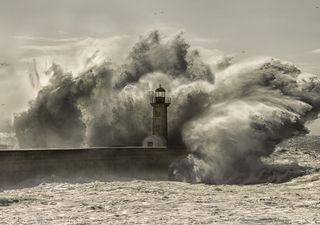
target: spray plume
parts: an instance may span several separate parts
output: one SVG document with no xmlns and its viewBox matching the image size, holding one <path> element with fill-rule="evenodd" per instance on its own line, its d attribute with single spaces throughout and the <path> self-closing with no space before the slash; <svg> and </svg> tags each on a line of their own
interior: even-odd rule
<svg viewBox="0 0 320 225">
<path fill-rule="evenodd" d="M 155 31 L 145 38 L 141 38 L 129 54 L 127 62 L 121 65 L 116 65 L 109 62 L 95 65 L 75 77 L 69 73 L 65 73 L 59 65 L 53 64 L 50 70 L 52 74 L 49 85 L 41 89 L 36 99 L 30 103 L 30 108 L 15 119 L 16 132 L 21 147 L 77 147 L 85 145 L 93 146 L 138 145 L 148 133 L 151 126 L 151 112 L 146 93 L 155 88 L 160 82 L 166 88 L 173 100 L 173 104 L 169 107 L 169 142 L 173 145 L 185 145 L 190 153 L 187 158 L 173 163 L 170 169 L 170 175 L 172 179 L 191 182 L 222 183 L 243 183 L 258 182 L 267 167 L 260 158 L 269 156 L 274 150 L 276 145 L 288 138 L 298 135 L 303 135 L 308 132 L 304 125 L 307 122 L 316 119 L 320 108 L 320 80 L 318 76 L 302 72 L 292 64 L 271 58 L 225 66 L 214 75 L 209 66 L 202 62 L 199 52 L 190 50 L 181 33 L 166 43 L 161 38 L 159 33 Z"/>
<path fill-rule="evenodd" d="M 35 59 L 34 58 L 32 64 L 28 65 L 30 66 L 29 78 L 31 86 L 36 89 L 39 88 L 40 82 L 40 78 L 39 73 L 37 67 L 37 63 Z"/>
</svg>

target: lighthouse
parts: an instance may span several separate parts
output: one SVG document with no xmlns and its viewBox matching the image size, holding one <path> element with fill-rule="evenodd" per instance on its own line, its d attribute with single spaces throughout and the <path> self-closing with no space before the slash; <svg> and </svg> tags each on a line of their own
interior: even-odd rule
<svg viewBox="0 0 320 225">
<path fill-rule="evenodd" d="M 145 146 L 151 147 L 162 146 L 167 146 L 168 138 L 167 114 L 167 109 L 168 107 L 171 103 L 171 99 L 168 97 L 166 97 L 166 92 L 164 88 L 160 84 L 158 88 L 153 92 L 151 92 L 150 99 L 150 103 L 153 109 L 152 120 L 152 135 L 145 138 L 143 142 L 144 147 Z"/>
</svg>

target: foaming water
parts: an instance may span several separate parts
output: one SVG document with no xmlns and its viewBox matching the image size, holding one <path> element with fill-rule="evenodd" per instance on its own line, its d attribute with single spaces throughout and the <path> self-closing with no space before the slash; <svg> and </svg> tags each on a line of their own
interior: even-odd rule
<svg viewBox="0 0 320 225">
<path fill-rule="evenodd" d="M 129 180 L 116 178 L 107 180 L 101 180 L 94 178 L 79 178 L 71 180 L 67 180 L 52 176 L 44 179 L 36 186 L 8 190 L 0 192 L 1 221 L 5 224 L 13 224 L 17 223 L 30 224 L 120 224 L 128 223 L 133 224 L 191 224 L 291 224 L 316 224 L 320 221 L 319 210 L 320 194 L 319 149 L 320 137 L 306 137 L 291 140 L 278 147 L 271 157 L 266 158 L 266 164 L 278 165 L 276 169 L 286 171 L 308 167 L 308 174 L 294 178 L 288 182 L 278 183 L 266 183 L 246 185 L 217 185 L 191 184 L 182 182 L 162 181 Z"/>
</svg>

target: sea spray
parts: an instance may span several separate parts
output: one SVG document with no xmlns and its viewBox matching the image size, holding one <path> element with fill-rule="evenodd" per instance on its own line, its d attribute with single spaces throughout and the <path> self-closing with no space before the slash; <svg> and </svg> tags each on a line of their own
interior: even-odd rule
<svg viewBox="0 0 320 225">
<path fill-rule="evenodd" d="M 272 58 L 267 58 L 232 64 L 228 57 L 227 62 L 215 71 L 202 61 L 201 56 L 197 50 L 192 50 L 181 34 L 165 42 L 156 31 L 141 39 L 133 48 L 125 62 L 119 65 L 111 62 L 94 63 L 94 56 L 90 61 L 91 67 L 78 74 L 66 73 L 58 64 L 53 64 L 50 69 L 51 76 L 49 84 L 41 89 L 27 111 L 16 117 L 15 122 L 16 133 L 21 147 L 77 147 L 82 146 L 139 145 L 151 129 L 151 110 L 146 93 L 161 84 L 165 87 L 172 99 L 172 103 L 169 109 L 169 144 L 174 145 L 184 145 L 190 154 L 187 158 L 173 163 L 170 168 L 170 178 L 176 180 L 221 184 L 226 183 L 253 183 L 261 181 L 268 181 L 268 177 L 272 176 L 272 170 L 260 159 L 271 155 L 276 145 L 291 137 L 308 133 L 304 125 L 318 116 L 320 104 L 320 82 L 318 76 L 301 72 L 295 65 Z"/>
</svg>

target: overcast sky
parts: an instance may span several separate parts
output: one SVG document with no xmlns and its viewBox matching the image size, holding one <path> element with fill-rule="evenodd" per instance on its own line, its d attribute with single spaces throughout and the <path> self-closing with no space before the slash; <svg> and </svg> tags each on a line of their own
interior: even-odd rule
<svg viewBox="0 0 320 225">
<path fill-rule="evenodd" d="M 41 45 L 50 46 L 53 41 L 61 40 L 65 44 L 70 41 L 88 37 L 110 41 L 116 38 L 123 46 L 130 45 L 130 39 L 154 29 L 159 29 L 165 33 L 185 32 L 185 36 L 193 44 L 211 50 L 217 49 L 227 54 L 236 55 L 235 60 L 258 56 L 270 56 L 293 62 L 304 71 L 320 74 L 320 0 L 189 0 L 69 0 L 0 0 L 0 62 L 15 65 L 24 58 L 32 57 L 36 54 L 34 49 L 29 46 Z M 26 106 L 28 101 L 34 94 L 26 76 L 16 72 L 4 64 L 0 66 L 0 112 L 7 115 Z M 320 133 L 320 122 L 311 126 L 313 133 Z M 116 54 L 117 50 L 110 51 Z M 98 42 L 102 45 L 106 42 Z"/>
</svg>

